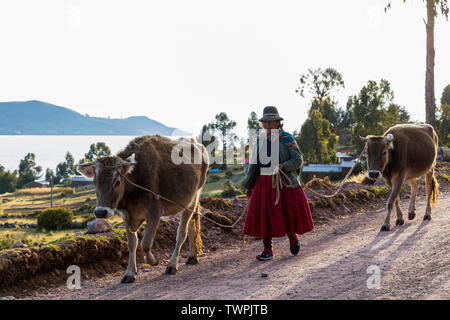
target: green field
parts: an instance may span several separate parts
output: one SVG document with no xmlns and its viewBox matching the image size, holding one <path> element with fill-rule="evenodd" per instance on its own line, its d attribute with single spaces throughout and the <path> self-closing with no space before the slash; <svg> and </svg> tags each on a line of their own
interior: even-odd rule
<svg viewBox="0 0 450 320">
<path fill-rule="evenodd" d="M 8 228 L 0 227 L 0 250 L 7 249 L 14 242 L 20 240 L 25 244 L 35 246 L 41 243 L 47 243 L 58 239 L 66 235 L 72 235 L 78 232 L 85 232 L 86 228 L 78 229 L 68 229 L 55 231 L 39 230 L 35 228 L 23 227 L 17 226 L 27 224 L 37 224 L 37 215 L 44 209 L 50 208 L 51 196 L 51 188 L 33 188 L 19 190 L 13 193 L 8 193 L 0 195 L 0 224 L 4 225 L 5 223 L 16 224 L 14 228 Z M 53 207 L 64 207 L 73 210 L 74 214 L 73 221 L 77 221 L 82 222 L 89 218 L 93 218 L 93 208 L 96 204 L 96 198 L 95 191 L 93 186 L 84 186 L 75 189 L 61 186 L 53 188 Z M 230 180 L 236 186 L 243 177 L 243 170 L 241 165 L 230 165 L 228 169 L 232 172 L 232 176 L 228 178 L 223 170 L 214 174 L 216 180 L 212 179 L 208 173 L 207 181 L 202 190 L 202 197 L 220 197 L 225 181 Z M 112 224 L 123 221 L 118 214 L 107 220 Z"/>
</svg>

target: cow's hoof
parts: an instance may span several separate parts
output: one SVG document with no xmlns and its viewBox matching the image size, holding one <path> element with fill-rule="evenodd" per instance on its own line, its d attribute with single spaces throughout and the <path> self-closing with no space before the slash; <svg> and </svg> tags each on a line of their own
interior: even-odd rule
<svg viewBox="0 0 450 320">
<path fill-rule="evenodd" d="M 177 268 L 169 266 L 166 269 L 165 274 L 173 275 L 177 272 Z"/>
<path fill-rule="evenodd" d="M 390 231 L 390 227 L 388 226 L 383 225 L 380 230 L 381 231 Z"/>
<path fill-rule="evenodd" d="M 399 226 L 403 225 L 404 224 L 404 220 L 402 219 L 397 219 L 396 221 L 396 225 Z"/>
<path fill-rule="evenodd" d="M 121 279 L 121 283 L 133 283 L 135 281 L 135 277 L 134 276 L 126 275 Z"/>
<path fill-rule="evenodd" d="M 153 255 L 151 255 L 151 256 L 147 254 L 146 257 L 146 262 L 151 265 L 153 266 L 157 266 L 159 264 L 159 260 Z"/>
<path fill-rule="evenodd" d="M 150 265 L 155 266 L 157 266 L 159 263 L 159 261 L 156 257 L 154 261 L 150 261 Z"/>
<path fill-rule="evenodd" d="M 408 218 L 409 220 L 413 220 L 414 219 L 416 215 L 415 212 L 411 212 L 408 214 Z"/>
<path fill-rule="evenodd" d="M 431 221 L 431 215 L 425 215 L 423 219 L 424 221 L 429 220 L 427 221 Z"/>
<path fill-rule="evenodd" d="M 187 261 L 186 262 L 187 265 L 195 265 L 199 263 L 198 259 L 195 257 L 189 257 Z"/>
</svg>

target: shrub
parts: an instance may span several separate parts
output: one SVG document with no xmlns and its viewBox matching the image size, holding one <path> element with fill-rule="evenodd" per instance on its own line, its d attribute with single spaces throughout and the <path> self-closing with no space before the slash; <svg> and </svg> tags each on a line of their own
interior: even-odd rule
<svg viewBox="0 0 450 320">
<path fill-rule="evenodd" d="M 233 171 L 231 169 L 227 169 L 229 170 L 226 170 L 225 175 L 227 178 L 231 178 L 233 175 Z"/>
<path fill-rule="evenodd" d="M 212 198 L 222 198 L 222 192 L 216 192 L 214 193 L 213 193 L 209 196 Z"/>
<path fill-rule="evenodd" d="M 0 251 L 5 249 L 9 249 L 9 247 L 16 241 L 10 238 L 2 238 L 4 239 L 0 239 Z"/>
<path fill-rule="evenodd" d="M 219 180 L 222 178 L 219 175 L 215 174 L 209 174 L 207 177 L 208 182 L 214 182 Z"/>
<path fill-rule="evenodd" d="M 86 228 L 87 227 L 87 223 L 95 219 L 95 217 L 93 214 L 91 215 L 86 218 L 81 222 L 81 226 L 82 228 Z"/>
<path fill-rule="evenodd" d="M 42 212 L 41 210 L 38 210 L 34 211 L 34 212 L 27 215 L 27 217 L 35 217 L 39 216 Z"/>
<path fill-rule="evenodd" d="M 71 187 L 66 187 L 68 188 L 64 188 L 61 192 L 61 196 L 63 197 L 73 195 L 75 194 L 75 189 Z"/>
<path fill-rule="evenodd" d="M 38 229 L 55 230 L 59 230 L 71 227 L 73 216 L 73 212 L 70 210 L 60 207 L 62 208 L 50 208 L 43 211 L 37 218 L 37 225 Z"/>
<path fill-rule="evenodd" d="M 96 206 L 85 204 L 75 210 L 74 213 L 75 215 L 92 214 L 94 211 Z"/>
<path fill-rule="evenodd" d="M 230 180 L 227 180 L 224 185 L 224 188 L 221 194 L 222 197 L 227 198 L 242 194 L 242 192 L 234 186 Z"/>
</svg>

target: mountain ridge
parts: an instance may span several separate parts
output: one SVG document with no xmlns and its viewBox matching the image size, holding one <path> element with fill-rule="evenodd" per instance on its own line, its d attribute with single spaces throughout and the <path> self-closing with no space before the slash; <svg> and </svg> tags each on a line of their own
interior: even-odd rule
<svg viewBox="0 0 450 320">
<path fill-rule="evenodd" d="M 83 115 L 69 108 L 52 104 L 37 100 L 31 100 L 27 101 L 22 101 L 0 102 L 0 135 L 135 135 L 158 134 L 166 136 L 171 136 L 175 135 L 179 136 L 190 135 L 189 133 L 177 128 L 167 126 L 162 123 L 144 116 L 131 116 L 123 119 L 117 118 L 106 118 Z"/>
</svg>

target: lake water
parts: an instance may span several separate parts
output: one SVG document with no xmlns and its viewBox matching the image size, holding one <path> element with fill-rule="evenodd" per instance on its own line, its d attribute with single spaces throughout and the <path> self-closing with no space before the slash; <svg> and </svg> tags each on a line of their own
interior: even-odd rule
<svg viewBox="0 0 450 320">
<path fill-rule="evenodd" d="M 112 155 L 123 149 L 135 136 L 60 136 L 52 135 L 48 136 L 40 135 L 0 135 L 0 164 L 8 170 L 13 170 L 18 169 L 20 160 L 24 158 L 27 153 L 31 152 L 36 155 L 36 164 L 42 166 L 44 174 L 47 167 L 55 170 L 58 163 L 64 161 L 66 152 L 69 151 L 74 157 L 76 163 L 89 151 L 89 148 L 92 143 L 103 142 L 111 149 Z M 170 136 L 171 139 L 178 139 L 178 136 Z"/>
</svg>

